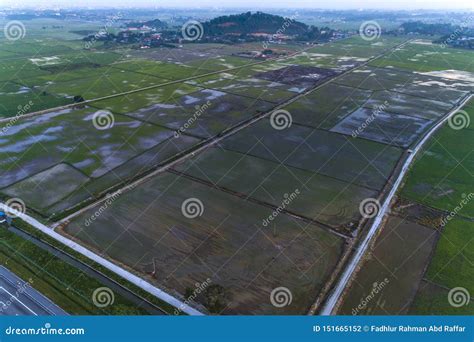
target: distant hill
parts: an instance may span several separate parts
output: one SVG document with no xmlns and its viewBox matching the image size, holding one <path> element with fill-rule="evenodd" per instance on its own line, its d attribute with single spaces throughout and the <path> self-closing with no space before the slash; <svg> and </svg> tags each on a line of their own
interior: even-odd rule
<svg viewBox="0 0 474 342">
<path fill-rule="evenodd" d="M 419 21 L 414 21 L 408 22 L 402 24 L 400 28 L 406 33 L 413 33 L 427 35 L 448 35 L 460 29 L 460 27 L 456 26 L 446 23 L 426 23 Z"/>
<path fill-rule="evenodd" d="M 135 27 L 141 27 L 145 26 L 150 27 L 150 28 L 159 30 L 162 29 L 167 28 L 167 24 L 164 22 L 158 19 L 155 19 L 153 20 L 141 22 L 130 22 L 124 25 L 128 28 Z"/>
<path fill-rule="evenodd" d="M 239 34 L 254 34 L 258 33 L 273 34 L 280 30 L 281 34 L 292 35 L 298 35 L 306 33 L 310 28 L 305 24 L 285 17 L 258 12 L 255 13 L 247 12 L 236 15 L 221 16 L 204 23 L 204 30 L 206 34 L 214 36 L 218 35 Z"/>
</svg>

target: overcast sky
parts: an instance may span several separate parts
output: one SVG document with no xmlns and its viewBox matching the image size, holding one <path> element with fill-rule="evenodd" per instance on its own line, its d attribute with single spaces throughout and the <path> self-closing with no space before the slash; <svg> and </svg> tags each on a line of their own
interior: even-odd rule
<svg viewBox="0 0 474 342">
<path fill-rule="evenodd" d="M 204 0 L 90 0 L 0 0 L 0 7 L 7 6 L 16 6 L 46 8 L 79 6 L 82 7 L 168 7 L 177 8 L 219 7 L 248 8 L 249 10 L 265 8 L 326 8 L 343 9 L 366 8 L 397 9 L 441 9 L 445 8 L 460 9 L 474 9 L 474 0 L 332 0 L 328 1 L 308 0 Z"/>
</svg>

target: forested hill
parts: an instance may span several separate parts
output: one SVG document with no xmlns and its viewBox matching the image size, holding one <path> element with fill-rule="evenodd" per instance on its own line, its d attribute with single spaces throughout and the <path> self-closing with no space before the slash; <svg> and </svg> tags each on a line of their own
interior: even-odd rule
<svg viewBox="0 0 474 342">
<path fill-rule="evenodd" d="M 217 17 L 205 23 L 204 27 L 206 34 L 211 35 L 242 34 L 249 34 L 260 33 L 273 34 L 278 31 L 284 34 L 291 35 L 300 35 L 309 31 L 309 27 L 305 24 L 292 19 L 260 12 L 253 13 L 247 12 L 242 14 Z"/>
</svg>

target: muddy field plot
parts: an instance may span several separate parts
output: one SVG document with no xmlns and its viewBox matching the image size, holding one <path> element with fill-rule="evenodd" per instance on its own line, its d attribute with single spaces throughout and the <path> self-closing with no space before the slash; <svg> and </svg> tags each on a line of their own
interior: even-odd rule
<svg viewBox="0 0 474 342">
<path fill-rule="evenodd" d="M 180 134 L 187 134 L 204 138 L 212 137 L 233 126 L 257 114 L 265 112 L 271 109 L 274 105 L 268 102 L 241 96 L 234 95 L 211 89 L 204 89 L 185 95 L 176 95 L 153 105 L 130 111 L 126 113 L 129 116 L 144 121 L 167 127 L 176 131 Z M 123 101 L 127 101 L 126 97 Z"/>
<path fill-rule="evenodd" d="M 331 129 L 331 131 L 349 135 L 356 136 L 386 144 L 407 148 L 420 138 L 425 131 L 433 124 L 433 121 L 422 119 L 417 117 L 387 113 L 376 109 L 360 108 L 348 116 Z"/>
<path fill-rule="evenodd" d="M 186 83 L 203 87 L 213 89 L 232 94 L 250 97 L 267 101 L 277 104 L 297 95 L 298 91 L 292 88 L 288 89 L 288 86 L 278 82 L 272 82 L 252 77 L 239 77 L 239 70 L 232 73 L 222 73 L 193 80 Z"/>
<path fill-rule="evenodd" d="M 272 213 L 270 209 L 244 201 L 236 197 L 169 173 L 165 173 L 141 185 L 117 198 L 112 205 L 89 226 L 83 224 L 98 208 L 94 208 L 76 217 L 65 229 L 65 233 L 118 262 L 131 268 L 146 278 L 167 289 L 176 296 L 182 296 L 197 283 L 202 283 L 208 278 L 226 294 L 223 304 L 217 311 L 223 314 L 304 314 L 316 297 L 333 269 L 341 253 L 343 243 L 342 239 L 314 225 L 305 226 L 283 214 L 277 216 L 273 230 L 261 226 L 262 220 Z M 289 306 L 277 308 L 270 303 L 270 294 L 273 288 L 285 286 L 292 292 L 293 300 Z M 196 201 L 200 215 L 193 218 L 187 218 L 192 211 L 181 210 L 183 203 L 190 198 L 198 199 L 202 206 Z M 199 296 L 196 301 L 202 303 L 205 299 Z"/>
<path fill-rule="evenodd" d="M 416 117 L 428 120 L 437 120 L 444 116 L 453 108 L 452 104 L 436 100 L 403 94 L 397 92 L 381 91 L 379 92 L 375 92 L 371 97 L 364 105 L 364 107 L 375 109 L 382 109 L 386 112 Z"/>
<path fill-rule="evenodd" d="M 211 72 L 229 69 L 232 69 L 245 66 L 256 62 L 256 60 L 246 58 L 242 58 L 233 56 L 220 56 L 222 57 L 217 57 L 209 59 L 196 60 L 191 62 L 187 63 L 187 65 L 198 70 L 207 70 L 207 72 Z"/>
<path fill-rule="evenodd" d="M 401 149 L 362 139 L 356 139 L 339 134 L 322 130 L 318 130 L 293 124 L 292 126 L 284 130 L 277 130 L 272 127 L 270 120 L 263 120 L 253 125 L 224 140 L 221 145 L 225 148 L 290 166 L 332 177 L 349 183 L 377 190 L 381 189 L 390 175 L 401 155 Z"/>
<path fill-rule="evenodd" d="M 255 74 L 255 77 L 267 80 L 273 82 L 277 82 L 293 86 L 308 88 L 313 87 L 328 79 L 337 75 L 336 71 L 329 69 L 308 66 L 292 65 L 281 69 Z"/>
<path fill-rule="evenodd" d="M 358 89 L 330 83 L 315 91 L 301 98 L 284 108 L 292 115 L 293 122 L 318 128 L 329 129 L 338 123 L 342 119 L 364 104 L 368 100 L 371 95 L 371 91 Z"/>
<path fill-rule="evenodd" d="M 113 64 L 111 67 L 123 70 L 132 71 L 141 74 L 158 77 L 164 79 L 179 80 L 204 74 L 209 73 L 208 70 L 196 68 L 183 63 L 168 63 L 157 61 L 151 61 L 144 59 L 136 59 L 136 60 Z"/>
<path fill-rule="evenodd" d="M 120 116 L 115 116 L 113 127 L 105 130 L 97 130 L 92 122 L 96 110 L 91 109 L 75 110 L 66 110 L 19 121 L 5 130 L 0 143 L 0 152 L 4 157 L 0 164 L 1 186 L 9 196 L 21 197 L 27 204 L 42 210 L 53 203 L 56 196 L 43 197 L 52 190 L 44 191 L 42 187 L 54 187 L 55 191 L 65 197 L 76 191 L 80 191 L 85 196 L 90 196 L 94 191 L 87 191 L 82 187 L 87 177 L 97 179 L 111 173 L 116 169 L 149 150 L 155 149 L 156 159 L 164 160 L 175 154 L 183 145 L 189 147 L 196 143 L 197 139 L 175 138 L 173 131 Z M 137 169 L 130 168 L 127 173 L 121 170 L 119 174 L 125 178 L 134 176 Z M 165 145 L 172 139 L 172 146 Z M 66 164 L 69 166 L 56 166 L 59 164 Z M 53 184 L 56 178 L 58 183 Z"/>
<path fill-rule="evenodd" d="M 201 89 L 201 88 L 184 83 L 176 83 L 178 84 L 167 85 L 122 96 L 93 102 L 91 106 L 101 109 L 105 109 L 120 114 L 126 114 L 137 111 L 144 108 L 153 108 L 154 106 L 158 108 L 162 104 L 171 103 L 175 104 L 179 98 L 185 95 L 193 93 Z"/>
<path fill-rule="evenodd" d="M 353 280 L 344 297 L 342 304 L 337 314 L 352 315 L 396 315 L 406 313 L 413 298 L 428 262 L 436 240 L 436 230 L 415 224 L 398 217 L 390 217 L 375 243 L 374 249 L 368 256 L 362 267 Z"/>
<path fill-rule="evenodd" d="M 196 178 L 210 186 L 217 186 L 235 192 L 235 196 L 249 197 L 277 207 L 284 205 L 286 210 L 331 226 L 344 232 L 352 230 L 360 219 L 359 204 L 363 199 L 377 196 L 376 191 L 371 190 L 311 172 L 256 157 L 218 148 L 212 148 L 177 166 L 174 169 L 184 174 Z M 290 204 L 283 204 L 291 195 Z M 252 175 L 251 177 L 242 176 L 247 174 Z"/>
</svg>

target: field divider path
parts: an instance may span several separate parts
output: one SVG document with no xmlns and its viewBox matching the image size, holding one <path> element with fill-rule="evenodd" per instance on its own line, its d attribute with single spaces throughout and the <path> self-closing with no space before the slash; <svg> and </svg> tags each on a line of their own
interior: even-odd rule
<svg viewBox="0 0 474 342">
<path fill-rule="evenodd" d="M 283 61 L 298 55 L 305 51 L 324 44 L 313 46 L 311 46 L 301 50 L 282 57 L 272 58 L 240 66 L 210 72 L 177 80 L 172 80 L 162 83 L 142 88 L 130 90 L 126 92 L 109 95 L 98 98 L 87 100 L 81 102 L 73 103 L 62 106 L 47 109 L 35 112 L 0 119 L 0 123 L 7 123 L 14 119 L 24 119 L 46 114 L 53 112 L 60 111 L 100 101 L 128 95 L 171 85 L 176 84 L 222 73 L 233 71 L 266 63 Z M 149 76 L 154 76 L 152 75 L 146 74 Z M 136 72 L 134 73 L 141 74 Z"/>
<path fill-rule="evenodd" d="M 107 200 L 108 196 L 116 196 L 121 195 L 125 192 L 133 189 L 137 186 L 159 174 L 164 172 L 176 165 L 217 144 L 226 138 L 233 135 L 246 128 L 270 116 L 272 113 L 285 107 L 330 83 L 333 82 L 351 72 L 365 66 L 374 60 L 382 57 L 388 53 L 407 44 L 411 40 L 408 40 L 360 64 L 343 72 L 338 75 L 323 82 L 318 85 L 303 92 L 274 107 L 268 111 L 254 116 L 227 129 L 218 135 L 205 140 L 190 151 L 186 151 L 163 165 L 153 168 L 141 177 L 118 189 L 80 209 L 74 212 L 52 225 L 53 229 L 58 226 L 68 222 L 75 217 Z"/>
<path fill-rule="evenodd" d="M 4 204 L 0 203 L 0 209 L 13 211 L 19 218 L 57 241 L 65 245 L 122 277 L 137 286 L 160 299 L 190 315 L 203 315 L 203 313 L 160 289 L 152 284 L 86 248 L 72 240 L 54 231 L 54 228 L 63 223 L 102 203 L 110 197 L 104 195 L 103 197 L 66 217 L 50 227 L 47 226 L 36 219 L 24 213 L 15 211 Z M 124 191 L 132 190 L 137 186 L 163 172 L 175 165 L 216 144 L 228 137 L 269 116 L 275 111 L 283 108 L 305 96 L 355 70 L 365 66 L 371 62 L 409 43 L 411 40 L 406 41 L 390 48 L 378 55 L 368 59 L 368 60 L 345 71 L 334 77 L 324 81 L 318 85 L 309 89 L 286 101 L 266 112 L 257 115 L 228 129 L 222 133 L 205 141 L 198 148 L 188 152 L 171 161 L 164 165 L 158 167 L 142 177 L 132 182 L 117 190 L 108 196 L 121 195 Z M 58 109 L 57 108 L 35 113 L 27 114 L 29 117 L 44 114 Z M 105 98 L 113 98 L 125 94 L 116 94 Z M 227 70 L 209 73 L 208 75 L 218 74 Z M 260 62 L 252 64 L 254 65 L 269 62 L 269 60 Z M 170 84 L 183 82 L 183 80 L 170 82 Z M 205 77 L 205 75 L 189 78 L 190 79 Z M 59 107 L 64 109 L 72 107 L 76 104 L 65 107 Z M 249 65 L 233 68 L 238 69 L 250 66 Z M 133 93 L 144 90 L 140 89 L 128 93 Z M 162 85 L 156 85 L 148 89 L 156 88 Z M 292 55 L 302 53 L 300 51 Z M 285 59 L 291 57 L 285 55 Z M 7 121 L 14 119 L 10 118 Z"/>
<path fill-rule="evenodd" d="M 224 192 L 240 198 L 250 202 L 258 204 L 276 211 L 278 208 L 278 206 L 268 202 L 260 200 L 240 192 L 235 191 L 218 185 L 179 171 L 173 170 L 168 170 L 168 172 L 193 181 Z M 315 224 L 319 227 L 324 229 L 335 235 L 340 237 L 344 239 L 348 239 L 352 236 L 342 233 L 342 232 L 327 224 L 305 216 L 296 213 L 286 209 L 282 209 L 280 212 L 303 221 L 307 223 Z"/>
<path fill-rule="evenodd" d="M 359 265 L 363 260 L 363 257 L 370 248 L 373 239 L 379 230 L 383 228 L 384 224 L 384 220 L 390 208 L 392 202 L 415 158 L 428 140 L 454 115 L 472 99 L 473 93 L 467 96 L 454 108 L 429 130 L 414 148 L 405 152 L 406 158 L 396 179 L 384 200 L 377 214 L 369 228 L 367 234 L 359 244 L 333 289 L 320 312 L 321 315 L 331 315 L 338 304 L 349 282 L 358 269 Z"/>
</svg>

